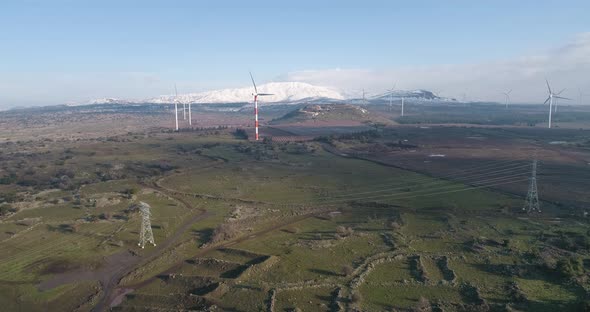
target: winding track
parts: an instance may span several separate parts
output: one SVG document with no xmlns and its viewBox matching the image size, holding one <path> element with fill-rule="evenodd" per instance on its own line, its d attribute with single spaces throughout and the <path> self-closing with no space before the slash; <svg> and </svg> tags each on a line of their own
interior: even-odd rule
<svg viewBox="0 0 590 312">
<path fill-rule="evenodd" d="M 201 208 L 197 209 L 181 197 L 177 197 L 170 195 L 167 191 L 156 186 L 143 185 L 143 186 L 164 194 L 173 198 L 183 204 L 188 210 L 200 210 L 201 212 L 186 221 L 178 228 L 174 234 L 167 239 L 154 250 L 144 257 L 139 257 L 111 271 L 109 275 L 101 279 L 101 283 L 103 287 L 103 294 L 96 306 L 91 310 L 94 312 L 104 311 L 108 307 L 115 296 L 115 291 L 121 279 L 135 269 L 138 264 L 143 261 L 149 261 L 158 257 L 173 244 L 196 222 L 204 219 L 212 215 L 211 213 L 206 210 Z"/>
<path fill-rule="evenodd" d="M 201 208 L 201 213 L 186 221 L 177 231 L 155 250 L 146 256 L 129 263 L 124 266 L 114 270 L 106 280 L 101 280 L 103 287 L 103 295 L 98 303 L 92 310 L 94 312 L 101 312 L 108 308 L 116 297 L 122 295 L 127 291 L 136 289 L 144 286 L 155 280 L 158 276 L 173 273 L 185 260 L 179 261 L 167 269 L 154 275 L 150 278 L 136 284 L 127 286 L 123 288 L 119 288 L 119 284 L 122 278 L 134 270 L 141 261 L 149 261 L 159 256 L 167 249 L 196 222 L 211 216 L 211 213 Z M 215 249 L 225 247 L 251 239 L 283 227 L 322 213 L 323 212 L 311 212 L 313 213 L 304 214 L 273 226 L 220 244 L 204 248 L 198 251 L 193 257 L 201 256 Z M 163 187 L 157 181 L 151 185 L 144 185 L 144 187 L 149 188 L 166 195 L 180 202 L 189 210 L 196 209 L 181 197 L 185 196 L 193 196 L 215 200 L 223 200 L 224 198 L 214 196 L 199 194 L 191 194 Z M 409 170 L 391 164 L 372 159 L 350 156 L 330 147 L 323 145 L 324 149 L 334 155 L 347 158 L 353 158 L 361 160 L 373 162 L 380 165 L 395 167 L 405 170 Z M 268 203 L 240 200 L 236 201 L 261 204 L 268 204 Z M 433 176 L 427 173 L 417 172 L 427 176 Z M 482 186 L 486 188 L 490 186 Z"/>
<path fill-rule="evenodd" d="M 196 222 L 200 221 L 213 215 L 205 209 L 200 209 L 201 213 L 186 221 L 180 226 L 176 232 L 149 254 L 112 270 L 110 275 L 100 279 L 103 286 L 103 294 L 99 301 L 91 311 L 94 312 L 100 312 L 104 311 L 110 307 L 112 302 L 119 296 L 130 290 L 136 289 L 148 284 L 161 275 L 171 273 L 181 265 L 185 260 L 179 261 L 164 271 L 158 273 L 142 282 L 124 287 L 119 288 L 119 284 L 122 278 L 133 271 L 140 262 L 147 262 L 158 257 L 172 245 Z M 311 212 L 313 213 L 304 214 L 260 231 L 219 244 L 201 249 L 193 256 L 201 256 L 206 253 L 218 248 L 225 247 L 248 240 L 275 230 L 280 228 L 306 219 L 321 213 L 322 212 Z M 150 185 L 143 184 L 143 187 L 162 193 L 182 203 L 187 209 L 192 210 L 197 209 L 182 198 L 182 196 L 190 196 L 191 194 L 176 191 L 161 187 L 157 182 Z M 219 198 L 210 198 L 213 199 L 221 199 Z"/>
</svg>

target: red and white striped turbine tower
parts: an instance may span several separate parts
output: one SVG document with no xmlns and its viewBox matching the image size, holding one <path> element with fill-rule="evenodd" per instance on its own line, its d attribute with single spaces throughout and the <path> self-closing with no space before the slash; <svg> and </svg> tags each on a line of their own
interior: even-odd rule
<svg viewBox="0 0 590 312">
<path fill-rule="evenodd" d="M 259 141 L 259 129 L 258 110 L 258 97 L 261 96 L 269 96 L 274 94 L 264 93 L 258 93 L 256 85 L 252 75 L 250 71 L 250 73 L 251 79 L 254 87 L 255 93 L 253 93 L 254 99 L 255 109 L 254 114 L 255 112 L 255 140 Z"/>
</svg>

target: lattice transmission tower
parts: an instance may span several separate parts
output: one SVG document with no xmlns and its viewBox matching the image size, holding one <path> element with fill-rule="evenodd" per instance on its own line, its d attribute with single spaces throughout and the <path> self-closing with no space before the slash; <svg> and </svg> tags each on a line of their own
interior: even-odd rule
<svg viewBox="0 0 590 312">
<path fill-rule="evenodd" d="M 141 224 L 141 228 L 139 241 L 138 245 L 143 249 L 147 241 L 155 246 L 156 246 L 153 235 L 150 218 L 151 216 L 150 208 L 151 208 L 148 204 L 144 202 L 139 202 L 139 211 L 142 220 Z"/>
<path fill-rule="evenodd" d="M 541 212 L 539 199 L 538 197 L 538 193 L 536 177 L 537 171 L 537 160 L 535 159 L 532 164 L 532 172 L 529 184 L 529 187 L 523 210 L 529 213 L 536 211 L 537 212 Z"/>
</svg>

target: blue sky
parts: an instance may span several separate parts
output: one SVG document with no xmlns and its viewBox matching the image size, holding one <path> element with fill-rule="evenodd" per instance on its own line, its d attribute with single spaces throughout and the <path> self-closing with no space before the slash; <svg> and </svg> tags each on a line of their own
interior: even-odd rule
<svg viewBox="0 0 590 312">
<path fill-rule="evenodd" d="M 0 9 L 0 107 L 24 105 L 44 105 L 89 100 L 96 97 L 148 97 L 169 93 L 173 83 L 178 83 L 180 91 L 191 92 L 216 88 L 244 86 L 249 84 L 247 70 L 253 70 L 260 82 L 289 79 L 298 79 L 345 88 L 350 86 L 297 75 L 302 72 L 328 72 L 339 69 L 354 71 L 389 73 L 394 77 L 386 80 L 403 80 L 414 67 L 418 69 L 509 62 L 533 56 L 550 54 L 576 40 L 576 36 L 590 31 L 590 1 L 145 1 L 1 1 Z M 372 75 L 366 88 L 380 88 L 391 81 L 380 82 Z M 436 86 L 431 77 L 425 77 L 424 88 Z M 420 77 L 414 77 L 408 87 L 418 87 Z M 445 86 L 456 93 L 453 86 Z"/>
</svg>

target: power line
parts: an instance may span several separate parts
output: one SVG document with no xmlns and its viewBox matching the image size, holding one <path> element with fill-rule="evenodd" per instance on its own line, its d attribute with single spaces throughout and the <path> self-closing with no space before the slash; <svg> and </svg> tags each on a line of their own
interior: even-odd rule
<svg viewBox="0 0 590 312">
<path fill-rule="evenodd" d="M 502 165 L 494 164 L 495 167 L 490 166 L 489 164 L 484 166 L 476 166 L 469 168 L 461 170 L 457 170 L 449 174 L 436 177 L 426 176 L 423 173 L 411 172 L 420 176 L 409 180 L 405 180 L 401 181 L 399 177 L 394 179 L 397 185 L 406 185 L 410 182 L 414 182 L 429 181 L 433 179 L 442 179 L 463 178 L 472 174 L 479 173 L 487 171 L 496 171 L 502 168 L 506 168 L 509 166 L 515 166 L 520 165 L 520 161 L 509 161 L 505 162 L 503 161 L 500 163 L 506 163 L 506 165 Z M 372 188 L 383 185 L 385 186 L 390 185 L 388 181 L 387 183 L 371 185 L 369 188 Z M 519 164 L 508 165 L 508 163 L 514 163 L 516 162 Z M 402 169 L 402 170 L 410 171 L 406 169 Z M 348 191 L 342 191 L 343 193 Z"/>
<path fill-rule="evenodd" d="M 347 202 L 364 199 L 387 198 L 395 197 L 399 195 L 416 194 L 427 191 L 426 192 L 439 189 L 443 190 L 450 187 L 461 187 L 465 184 L 461 184 L 460 185 L 458 181 L 456 185 L 447 185 L 441 186 L 437 188 L 425 190 L 398 193 L 381 195 L 367 196 L 355 198 L 337 199 L 333 200 L 329 200 L 329 196 L 324 202 L 324 199 L 320 200 L 304 202 L 296 203 L 287 203 L 291 205 L 317 204 L 334 203 L 343 202 Z M 523 173 L 519 174 L 512 175 L 477 181 L 477 183 L 494 183 L 493 186 L 497 182 L 511 180 L 518 177 L 523 177 Z M 427 194 L 417 195 L 420 196 L 427 196 Z M 392 198 L 395 199 L 400 199 L 398 198 Z"/>
<path fill-rule="evenodd" d="M 528 167 L 528 165 L 524 165 L 522 166 L 518 166 L 497 171 L 479 173 L 474 175 L 468 176 L 459 176 L 455 178 L 460 182 L 466 183 L 470 182 L 464 180 L 472 180 L 481 177 L 486 177 L 495 176 L 501 173 L 506 172 L 513 172 L 518 169 Z M 410 184 L 415 183 L 414 181 L 410 180 L 402 182 L 403 186 L 378 190 L 370 191 L 355 193 L 350 193 L 343 195 L 337 195 L 331 197 L 346 197 L 365 194 L 379 193 L 384 192 L 390 191 L 397 190 L 410 187 Z M 433 185 L 450 182 L 443 179 L 434 177 L 429 180 L 437 180 L 418 186 Z M 401 185 L 400 183 L 396 185 Z"/>
<path fill-rule="evenodd" d="M 377 184 L 368 186 L 369 191 L 354 192 L 350 190 L 332 192 L 324 197 L 337 198 L 392 191 L 406 188 L 413 184 L 428 182 L 424 185 L 430 185 L 445 184 L 449 182 L 443 180 L 470 180 L 482 177 L 491 177 L 503 172 L 510 172 L 517 171 L 523 168 L 528 168 L 529 164 L 522 165 L 520 161 L 516 163 L 513 161 L 509 161 L 499 166 L 493 167 L 488 165 L 479 167 L 488 169 L 484 170 L 477 170 L 480 168 L 474 167 L 469 170 L 458 170 L 453 173 L 439 177 L 419 176 L 412 179 L 404 179 L 399 177 L 395 179 L 396 183 L 390 184 L 392 183 Z M 297 196 L 291 196 L 286 198 L 296 199 L 299 197 Z M 376 187 L 383 187 L 383 189 L 373 189 Z M 281 199 L 284 200 L 285 196 Z"/>
<path fill-rule="evenodd" d="M 45 252 L 51 250 L 53 253 L 57 247 L 61 247 L 66 245 L 69 243 L 78 243 L 82 245 L 91 240 L 97 239 L 93 237 L 80 238 L 76 236 L 71 237 L 73 238 L 67 239 L 56 240 L 53 244 L 45 244 L 42 248 L 36 249 L 29 249 L 24 252 L 13 254 L 11 257 L 0 259 L 2 262 L 2 266 L 10 264 L 13 269 L 0 273 L 0 277 L 5 277 L 12 273 L 16 272 L 19 268 L 14 264 L 20 264 L 20 263 L 24 257 L 29 262 L 28 266 L 36 260 L 46 257 Z M 93 229 L 95 231 L 101 231 L 112 226 L 110 225 L 103 225 L 103 226 Z"/>
</svg>

